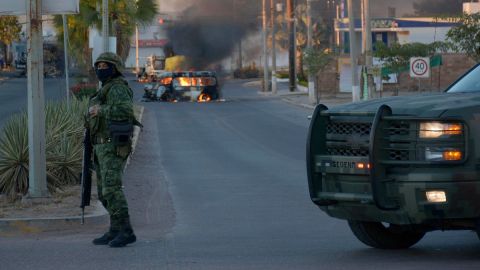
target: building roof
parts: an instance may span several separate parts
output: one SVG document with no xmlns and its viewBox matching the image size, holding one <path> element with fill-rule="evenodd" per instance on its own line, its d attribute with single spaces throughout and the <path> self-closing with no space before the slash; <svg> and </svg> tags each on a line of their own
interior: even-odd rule
<svg viewBox="0 0 480 270">
<path fill-rule="evenodd" d="M 376 18 L 371 20 L 372 26 L 372 31 L 401 31 L 407 28 L 426 28 L 430 27 L 433 28 L 446 27 L 450 28 L 457 25 L 457 23 L 450 21 L 442 19 L 432 18 Z M 349 21 L 347 17 L 342 19 L 336 20 L 335 29 L 339 31 L 348 31 L 349 27 Z M 355 25 L 356 31 L 360 31 L 362 22 L 361 23 L 361 19 L 355 19 Z"/>
</svg>

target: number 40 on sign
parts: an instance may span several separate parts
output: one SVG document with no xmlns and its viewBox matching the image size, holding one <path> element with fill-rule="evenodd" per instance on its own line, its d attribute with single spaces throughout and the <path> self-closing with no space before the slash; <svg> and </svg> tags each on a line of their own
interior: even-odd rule
<svg viewBox="0 0 480 270">
<path fill-rule="evenodd" d="M 430 58 L 426 57 L 412 57 L 414 58 L 410 58 L 410 76 L 413 78 L 429 78 L 430 76 Z"/>
</svg>

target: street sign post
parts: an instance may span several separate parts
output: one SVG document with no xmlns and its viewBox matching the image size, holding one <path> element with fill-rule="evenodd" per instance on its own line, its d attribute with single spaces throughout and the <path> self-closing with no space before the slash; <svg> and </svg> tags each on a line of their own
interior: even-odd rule
<svg viewBox="0 0 480 270">
<path fill-rule="evenodd" d="M 410 58 L 410 77 L 413 78 L 429 78 L 430 76 L 430 58 L 426 57 L 414 57 Z"/>
</svg>

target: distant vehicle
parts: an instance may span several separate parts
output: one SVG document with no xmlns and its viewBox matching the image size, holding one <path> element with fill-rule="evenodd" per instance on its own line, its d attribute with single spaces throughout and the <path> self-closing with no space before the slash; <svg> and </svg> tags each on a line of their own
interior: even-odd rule
<svg viewBox="0 0 480 270">
<path fill-rule="evenodd" d="M 142 77 L 146 77 L 151 81 L 162 74 L 165 70 L 165 57 L 161 56 L 152 55 L 148 57 L 147 58 L 146 63 L 144 71 L 144 74 L 142 74 Z"/>
<path fill-rule="evenodd" d="M 310 196 L 314 204 L 331 216 L 347 220 L 352 232 L 360 241 L 369 246 L 384 249 L 397 249 L 408 248 L 422 239 L 426 232 L 437 230 L 471 230 L 480 233 L 480 65 L 477 65 L 442 93 L 376 99 L 328 108 L 322 104 L 317 106 L 312 117 L 307 144 L 307 170 Z"/>
<path fill-rule="evenodd" d="M 26 69 L 27 60 L 27 56 L 25 52 L 22 52 L 18 58 L 14 62 L 15 68 L 18 70 L 22 70 Z"/>
<path fill-rule="evenodd" d="M 167 57 L 165 60 L 165 71 L 174 72 L 188 70 L 189 66 L 189 62 L 188 62 L 186 57 L 182 55 L 174 55 L 176 56 Z"/>
<path fill-rule="evenodd" d="M 50 44 L 43 44 L 43 54 L 44 54 L 43 58 L 44 62 L 43 61 L 44 71 L 44 77 L 57 77 L 62 75 L 63 71 L 64 65 L 62 61 L 63 57 L 62 51 L 58 49 L 56 45 Z M 26 76 L 27 70 L 27 51 L 17 51 L 14 63 L 15 70 L 21 76 Z"/>
<path fill-rule="evenodd" d="M 165 72 L 153 82 L 145 86 L 144 101 L 165 101 L 169 102 L 186 101 L 206 102 L 220 99 L 220 88 L 216 74 L 214 72 L 206 71 L 197 71 L 195 72 Z"/>
</svg>

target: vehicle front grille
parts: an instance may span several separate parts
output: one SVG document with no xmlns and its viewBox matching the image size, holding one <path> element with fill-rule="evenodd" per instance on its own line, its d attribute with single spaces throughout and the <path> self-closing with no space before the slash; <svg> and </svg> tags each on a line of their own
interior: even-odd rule
<svg viewBox="0 0 480 270">
<path fill-rule="evenodd" d="M 364 149 L 360 149 L 342 148 L 328 147 L 327 150 L 329 155 L 344 156 L 361 156 L 365 157 L 368 156 L 369 152 L 368 150 Z"/>
<path fill-rule="evenodd" d="M 372 123 L 368 121 L 352 121 L 350 122 L 346 119 L 331 119 L 326 128 L 327 136 L 326 146 L 328 155 L 340 156 L 369 157 L 370 141 L 370 135 Z M 386 126 L 383 135 L 386 141 L 385 156 L 388 160 L 397 161 L 407 161 L 415 157 L 415 150 L 411 138 L 412 134 L 411 123 L 404 121 L 389 121 Z"/>
<path fill-rule="evenodd" d="M 388 158 L 389 160 L 404 161 L 408 161 L 409 159 L 409 151 L 407 150 L 389 150 L 388 153 Z"/>
<path fill-rule="evenodd" d="M 339 122 L 330 122 L 327 126 L 327 134 L 348 135 L 353 135 L 351 134 L 360 135 L 369 135 L 370 133 L 371 127 L 371 123 L 359 123 Z"/>
<path fill-rule="evenodd" d="M 391 136 L 397 135 L 401 135 L 408 136 L 410 131 L 410 125 L 408 122 L 402 121 L 391 121 L 388 130 L 388 134 Z"/>
</svg>

